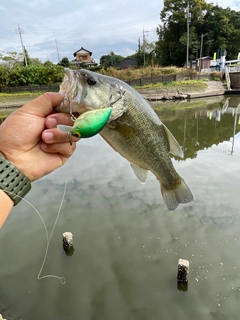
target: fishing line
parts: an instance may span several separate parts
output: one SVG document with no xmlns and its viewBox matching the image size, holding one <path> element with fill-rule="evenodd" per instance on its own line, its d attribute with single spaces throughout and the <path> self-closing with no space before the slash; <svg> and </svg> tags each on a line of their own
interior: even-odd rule
<svg viewBox="0 0 240 320">
<path fill-rule="evenodd" d="M 18 197 L 22 200 L 29 204 L 38 215 L 44 227 L 45 232 L 46 236 L 47 243 L 45 252 L 42 264 L 39 271 L 37 278 L 39 280 L 46 278 L 54 278 L 59 279 L 59 280 L 63 286 L 66 282 L 66 280 L 64 277 L 60 277 L 56 275 L 50 274 L 42 276 L 41 275 L 43 269 L 45 264 L 51 239 L 52 237 L 59 218 L 63 203 L 66 194 L 67 186 L 67 180 L 66 180 L 64 185 L 64 189 L 60 204 L 56 218 L 51 232 L 49 236 L 48 231 L 45 223 L 40 213 L 33 204 L 32 204 L 27 200 L 16 194 L 12 192 L 8 192 Z"/>
</svg>

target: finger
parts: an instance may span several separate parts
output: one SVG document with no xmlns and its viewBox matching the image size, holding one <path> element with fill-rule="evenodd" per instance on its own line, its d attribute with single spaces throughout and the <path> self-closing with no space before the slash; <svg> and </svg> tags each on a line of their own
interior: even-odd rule
<svg viewBox="0 0 240 320">
<path fill-rule="evenodd" d="M 69 142 L 65 143 L 61 143 L 47 144 L 43 143 L 41 144 L 41 148 L 44 152 L 56 154 L 57 153 L 62 155 L 66 157 L 70 157 L 72 155 L 76 148 L 76 143 L 74 142 L 73 141 L 71 146 L 69 143 Z"/>
<path fill-rule="evenodd" d="M 57 127 L 57 124 L 62 124 L 71 126 L 73 125 L 73 121 L 71 119 L 69 114 L 63 113 L 55 113 L 57 114 L 52 114 L 47 117 L 45 121 L 45 123 L 46 127 L 50 129 L 53 128 Z"/>
<path fill-rule="evenodd" d="M 52 112 L 54 107 L 58 106 L 63 100 L 65 96 L 59 93 L 47 92 L 28 103 L 21 108 L 21 112 L 25 112 L 31 114 L 42 117 L 46 117 L 47 116 Z"/>
<path fill-rule="evenodd" d="M 54 129 L 48 129 L 43 131 L 42 134 L 42 139 L 45 143 L 49 144 L 58 143 L 63 143 L 68 142 L 69 144 L 69 137 L 68 133 L 64 133 L 60 132 L 57 128 L 52 128 Z M 71 135 L 71 140 L 74 142 L 76 142 L 80 140 L 79 138 L 73 137 Z"/>
</svg>

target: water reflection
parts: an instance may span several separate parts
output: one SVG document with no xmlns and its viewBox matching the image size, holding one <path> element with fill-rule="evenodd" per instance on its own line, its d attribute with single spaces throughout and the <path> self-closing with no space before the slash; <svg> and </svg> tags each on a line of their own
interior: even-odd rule
<svg viewBox="0 0 240 320">
<path fill-rule="evenodd" d="M 206 148 L 209 148 L 213 145 L 218 145 L 220 142 L 227 141 L 232 137 L 232 146 L 230 154 L 233 154 L 234 148 L 235 135 L 240 131 L 240 102 L 238 105 L 235 97 L 236 105 L 234 106 L 230 106 L 231 98 L 229 97 L 218 103 L 209 104 L 208 108 L 204 107 L 200 108 L 200 107 L 189 109 L 189 108 L 178 110 L 180 109 L 164 109 L 157 112 L 162 121 L 163 121 L 173 134 L 174 136 L 178 138 L 179 143 L 183 146 L 184 152 L 184 160 L 188 158 L 194 158 L 197 156 L 197 152 Z"/>
<path fill-rule="evenodd" d="M 50 234 L 56 217 L 64 188 L 64 181 L 68 182 L 67 191 L 60 217 L 53 235 L 43 274 L 54 274 L 65 277 L 67 281 L 64 286 L 56 279 L 49 278 L 40 281 L 36 280 L 45 250 L 44 230 L 39 218 L 27 204 L 22 202 L 15 208 L 0 233 L 0 255 L 1 259 L 0 278 L 1 287 L 0 294 L 18 316 L 17 319 L 86 320 L 121 320 L 194 319 L 198 320 L 229 319 L 238 319 L 239 312 L 240 284 L 239 276 L 240 224 L 239 208 L 240 154 L 240 129 L 238 107 L 240 98 L 232 97 L 227 101 L 224 97 L 221 101 L 192 102 L 180 107 L 167 104 L 156 107 L 157 112 L 185 149 L 185 161 L 172 158 L 177 171 L 182 175 L 194 194 L 195 199 L 191 204 L 183 205 L 173 213 L 167 212 L 161 197 L 158 182 L 152 174 L 145 185 L 140 184 L 127 162 L 110 148 L 99 136 L 80 141 L 74 156 L 64 167 L 36 182 L 26 198 L 41 212 Z M 190 260 L 188 291 L 180 292 L 177 282 L 177 263 L 179 258 Z M 74 255 L 67 256 L 62 247 L 62 234 L 70 230 L 74 236 Z M 234 113 L 228 112 L 233 107 Z"/>
</svg>

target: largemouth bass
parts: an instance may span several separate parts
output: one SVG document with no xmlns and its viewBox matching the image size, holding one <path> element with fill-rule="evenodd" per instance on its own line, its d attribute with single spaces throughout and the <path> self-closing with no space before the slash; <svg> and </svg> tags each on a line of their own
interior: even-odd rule
<svg viewBox="0 0 240 320">
<path fill-rule="evenodd" d="M 138 92 L 121 80 L 82 69 L 75 71 L 69 69 L 65 69 L 65 76 L 63 82 L 60 87 L 60 92 L 64 94 L 66 98 L 70 103 L 71 112 L 77 112 L 81 114 L 91 110 L 112 107 L 111 115 L 107 123 L 100 133 L 100 134 L 111 147 L 130 162 L 132 168 L 138 179 L 143 183 L 147 180 L 148 170 L 152 172 L 160 182 L 161 190 L 166 207 L 171 211 L 175 210 L 180 203 L 187 203 L 193 200 L 193 195 L 185 182 L 178 174 L 174 168 L 170 157 L 169 152 L 179 157 L 183 157 L 183 153 L 181 148 L 176 140 L 171 133 L 161 121 L 150 105 Z M 56 110 L 60 112 L 69 112 L 69 105 L 64 101 Z"/>
</svg>

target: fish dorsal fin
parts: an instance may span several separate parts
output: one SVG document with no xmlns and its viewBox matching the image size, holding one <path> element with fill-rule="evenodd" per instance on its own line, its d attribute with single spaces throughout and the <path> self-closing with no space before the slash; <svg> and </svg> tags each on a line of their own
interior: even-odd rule
<svg viewBox="0 0 240 320">
<path fill-rule="evenodd" d="M 135 164 L 130 163 L 131 166 L 136 176 L 139 180 L 140 182 L 144 184 L 146 182 L 148 174 L 148 170 L 147 170 L 135 165 Z"/>
<path fill-rule="evenodd" d="M 170 152 L 174 155 L 183 159 L 184 155 L 183 151 L 179 144 L 175 138 L 166 126 L 163 123 L 163 127 L 167 136 L 169 144 Z"/>
</svg>

